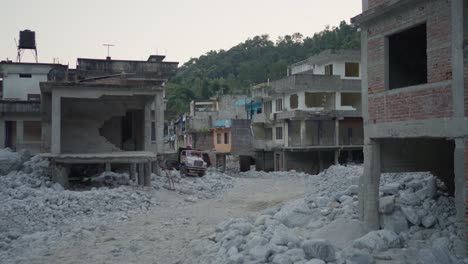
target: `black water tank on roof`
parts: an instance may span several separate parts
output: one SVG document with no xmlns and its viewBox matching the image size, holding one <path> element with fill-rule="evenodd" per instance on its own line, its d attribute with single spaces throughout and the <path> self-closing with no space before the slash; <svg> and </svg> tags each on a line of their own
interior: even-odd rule
<svg viewBox="0 0 468 264">
<path fill-rule="evenodd" d="M 24 31 L 20 31 L 19 46 L 19 48 L 24 49 L 36 49 L 35 33 L 34 31 L 26 30 L 22 30 Z"/>
</svg>

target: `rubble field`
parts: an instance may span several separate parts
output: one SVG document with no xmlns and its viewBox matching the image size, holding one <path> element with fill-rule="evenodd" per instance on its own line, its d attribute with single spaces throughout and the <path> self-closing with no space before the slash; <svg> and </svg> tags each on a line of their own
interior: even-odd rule
<svg viewBox="0 0 468 264">
<path fill-rule="evenodd" d="M 294 171 L 269 173 L 252 171 L 241 173 L 232 165 L 223 173 L 210 169 L 205 177 L 181 177 L 177 171 L 171 171 L 176 189 L 172 192 L 167 177 L 152 175 L 152 187 L 135 186 L 126 173 L 104 173 L 92 179 L 104 186 L 84 191 L 63 190 L 60 185 L 51 183 L 49 163 L 26 152 L 16 153 L 0 149 L 0 263 L 185 263 L 198 264 L 221 263 L 231 264 L 252 263 L 301 264 L 335 263 L 340 264 L 391 263 L 468 263 L 468 260 L 460 258 L 459 235 L 455 226 L 455 211 L 453 198 L 446 194 L 444 185 L 428 172 L 382 174 L 380 200 L 381 230 L 368 232 L 358 219 L 358 181 L 362 173 L 362 165 L 333 166 L 316 176 Z"/>
</svg>

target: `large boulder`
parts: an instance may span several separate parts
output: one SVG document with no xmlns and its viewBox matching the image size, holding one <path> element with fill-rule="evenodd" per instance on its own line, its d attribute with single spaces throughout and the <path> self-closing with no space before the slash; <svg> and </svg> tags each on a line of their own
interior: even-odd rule
<svg viewBox="0 0 468 264">
<path fill-rule="evenodd" d="M 417 255 L 419 264 L 456 264 L 461 263 L 452 257 L 449 250 L 449 246 L 450 242 L 447 238 L 437 238 L 432 244 L 431 250 L 426 248 L 419 251 Z"/>
<path fill-rule="evenodd" d="M 302 243 L 302 248 L 304 251 L 307 259 L 311 259 L 316 258 L 328 262 L 334 261 L 336 259 L 334 246 L 328 241 L 323 239 L 315 239 L 311 240 L 307 240 Z"/>
<path fill-rule="evenodd" d="M 379 199 L 379 210 L 381 213 L 388 214 L 392 213 L 395 207 L 395 196 L 391 195 L 393 196 L 386 196 Z"/>
<path fill-rule="evenodd" d="M 382 214 L 381 217 L 381 228 L 393 231 L 398 234 L 402 232 L 404 232 L 408 230 L 408 223 L 406 217 L 401 211 L 402 210 L 394 210 L 394 212 L 390 214 Z"/>
<path fill-rule="evenodd" d="M 376 251 L 377 252 L 386 250 L 392 248 L 396 248 L 401 246 L 401 242 L 399 236 L 394 232 L 390 230 L 384 230 L 373 231 L 358 239 L 353 242 L 353 247 L 359 249 L 366 249 L 372 252 Z"/>
</svg>

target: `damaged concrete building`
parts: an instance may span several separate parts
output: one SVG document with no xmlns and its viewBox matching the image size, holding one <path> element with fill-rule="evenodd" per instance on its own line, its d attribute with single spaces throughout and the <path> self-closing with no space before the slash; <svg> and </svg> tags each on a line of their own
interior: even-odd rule
<svg viewBox="0 0 468 264">
<path fill-rule="evenodd" d="M 257 170 L 273 171 L 289 170 L 293 169 L 311 173 L 317 173 L 333 164 L 348 162 L 362 162 L 363 131 L 361 113 L 361 81 L 360 52 L 356 50 L 327 50 L 306 60 L 292 65 L 288 69 L 288 76 L 283 79 L 265 84 L 254 86 L 252 90 L 254 100 L 263 102 L 263 112 L 253 115 L 252 122 L 252 128 L 254 132 L 254 143 L 256 150 L 256 162 Z"/>
<path fill-rule="evenodd" d="M 211 150 L 215 147 L 213 138 L 213 134 L 211 130 L 215 127 L 216 122 L 220 120 L 235 119 L 246 119 L 246 113 L 244 108 L 236 106 L 236 102 L 247 97 L 244 95 L 233 95 L 227 94 L 225 95 L 219 95 L 206 101 L 192 101 L 190 104 L 190 112 L 185 115 L 185 120 L 180 120 L 185 122 L 184 127 L 185 129 L 179 137 L 184 141 L 182 147 L 190 146 L 196 149 L 205 150 Z"/>
<path fill-rule="evenodd" d="M 73 166 L 78 165 L 100 164 L 105 166 L 107 171 L 111 169 L 111 165 L 128 166 L 131 178 L 137 180 L 139 184 L 149 185 L 150 175 L 157 153 L 162 152 L 164 146 L 163 137 L 165 104 L 164 99 L 164 83 L 176 72 L 178 63 L 174 62 L 163 62 L 164 56 L 150 56 L 148 61 L 138 61 L 120 60 L 78 59 L 74 80 L 59 82 L 44 82 L 40 84 L 41 90 L 42 134 L 42 149 L 43 155 L 51 160 L 53 165 L 53 179 L 68 187 L 68 177 Z M 137 170 L 139 178 L 135 178 Z"/>
<path fill-rule="evenodd" d="M 0 110 L 0 148 L 9 148 L 14 150 L 27 149 L 36 154 L 40 152 L 42 135 L 41 124 L 40 97 L 41 93 L 39 83 L 42 82 L 56 80 L 64 80 L 67 76 L 68 67 L 66 65 L 41 63 L 22 63 L 7 61 L 2 61 L 0 64 L 0 89 L 1 93 Z"/>
<path fill-rule="evenodd" d="M 450 194 L 454 195 L 457 212 L 457 222 L 462 234 L 466 235 L 467 205 L 466 193 L 468 165 L 468 110 L 468 0 L 363 0 L 363 13 L 353 18 L 353 22 L 360 25 L 362 34 L 362 56 L 363 80 L 362 84 L 365 139 L 364 153 L 365 159 L 364 173 L 360 183 L 360 215 L 370 228 L 379 229 L 382 216 L 378 214 L 380 173 L 385 172 L 414 171 L 430 171 L 441 179 L 447 187 Z"/>
</svg>

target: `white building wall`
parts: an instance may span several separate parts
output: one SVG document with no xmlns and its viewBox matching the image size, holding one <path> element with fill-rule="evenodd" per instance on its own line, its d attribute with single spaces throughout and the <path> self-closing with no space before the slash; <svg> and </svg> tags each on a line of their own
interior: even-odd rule
<svg viewBox="0 0 468 264">
<path fill-rule="evenodd" d="M 41 94 L 40 89 L 39 82 L 47 82 L 47 75 L 32 75 L 31 78 L 20 78 L 18 74 L 10 74 L 6 77 L 4 77 L 3 84 L 3 99 L 7 99 L 26 100 L 28 99 L 28 94 Z"/>
</svg>

